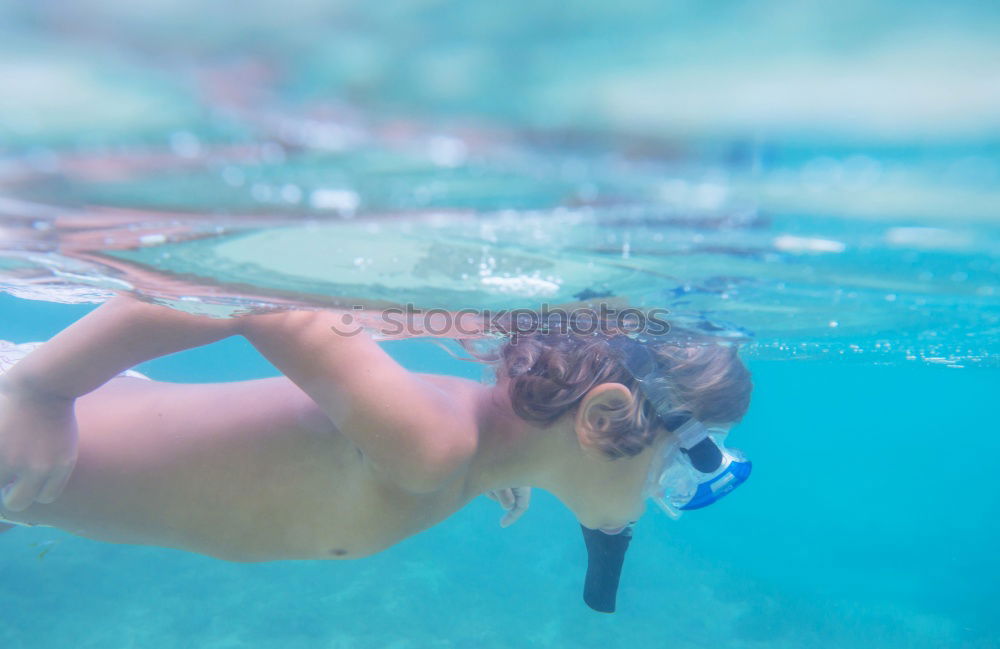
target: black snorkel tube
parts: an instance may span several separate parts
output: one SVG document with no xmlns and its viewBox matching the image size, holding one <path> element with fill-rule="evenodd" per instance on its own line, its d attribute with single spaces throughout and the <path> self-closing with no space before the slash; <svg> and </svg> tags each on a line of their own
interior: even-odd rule
<svg viewBox="0 0 1000 649">
<path fill-rule="evenodd" d="M 632 525 L 627 527 L 617 534 L 608 534 L 596 529 L 591 529 L 581 525 L 584 540 L 588 553 L 588 565 L 585 580 L 583 598 L 586 604 L 595 611 L 612 614 L 615 610 L 617 592 L 625 555 L 632 537 Z"/>
<path fill-rule="evenodd" d="M 616 606 L 616 600 L 624 558 L 632 538 L 633 525 L 628 526 L 616 534 L 610 534 L 580 525 L 588 554 L 588 564 L 585 578 L 583 598 L 588 606 L 597 612 L 614 613 Z M 639 379 L 650 374 L 655 366 L 648 352 L 643 350 L 646 355 L 643 359 L 648 365 L 638 372 L 626 353 L 642 346 L 625 337 L 612 340 L 611 346 L 625 357 L 623 361 L 629 371 Z"/>
<path fill-rule="evenodd" d="M 633 525 L 628 526 L 616 534 L 610 534 L 581 525 L 584 540 L 588 553 L 588 564 L 585 580 L 583 598 L 586 604 L 597 612 L 614 613 L 616 605 L 616 599 L 624 558 L 632 538 Z M 649 351 L 640 344 L 624 335 L 610 340 L 610 347 L 618 352 L 625 367 L 640 384 L 655 372 L 656 365 Z M 665 395 L 654 395 L 644 392 L 654 405 L 664 400 Z"/>
</svg>

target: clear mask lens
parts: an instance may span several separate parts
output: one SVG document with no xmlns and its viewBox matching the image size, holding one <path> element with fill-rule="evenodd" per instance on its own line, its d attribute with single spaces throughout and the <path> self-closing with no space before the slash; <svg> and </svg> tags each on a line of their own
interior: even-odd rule
<svg viewBox="0 0 1000 649">
<path fill-rule="evenodd" d="M 719 428 L 684 431 L 682 427 L 676 440 L 671 443 L 651 469 L 651 474 L 647 484 L 647 494 L 666 514 L 675 519 L 679 518 L 684 510 L 703 507 L 714 502 L 743 482 L 749 474 L 750 464 L 739 450 L 726 448 L 723 442 L 728 430 Z M 688 455 L 682 449 L 681 444 L 703 439 L 706 435 L 717 447 L 721 455 L 721 463 L 711 472 L 703 472 L 696 469 Z"/>
</svg>

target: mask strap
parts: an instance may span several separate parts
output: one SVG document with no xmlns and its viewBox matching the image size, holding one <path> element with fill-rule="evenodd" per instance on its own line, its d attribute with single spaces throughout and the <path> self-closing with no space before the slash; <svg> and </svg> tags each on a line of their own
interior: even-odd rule
<svg viewBox="0 0 1000 649">
<path fill-rule="evenodd" d="M 707 429 L 701 422 L 685 413 L 666 414 L 671 408 L 669 391 L 663 386 L 657 386 L 649 380 L 656 373 L 656 363 L 650 351 L 643 345 L 626 336 L 619 336 L 609 340 L 609 346 L 618 352 L 625 367 L 638 383 L 640 390 L 652 404 L 660 417 L 669 427 L 673 428 L 674 422 L 667 419 L 684 418 L 684 423 L 674 430 L 681 451 L 686 455 L 694 468 L 703 473 L 711 473 L 717 470 L 724 460 L 721 451 L 709 437 Z"/>
<path fill-rule="evenodd" d="M 689 417 L 685 423 L 676 429 L 673 434 L 679 446 L 686 449 L 690 449 L 708 437 L 708 430 L 701 422 L 693 417 Z"/>
</svg>

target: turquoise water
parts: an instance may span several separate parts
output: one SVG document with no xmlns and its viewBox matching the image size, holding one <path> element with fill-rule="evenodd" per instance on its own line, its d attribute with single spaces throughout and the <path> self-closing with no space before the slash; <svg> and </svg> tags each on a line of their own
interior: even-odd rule
<svg viewBox="0 0 1000 649">
<path fill-rule="evenodd" d="M 750 360 L 756 387 L 751 411 L 731 439 L 753 455 L 755 475 L 737 495 L 676 522 L 650 510 L 640 523 L 624 570 L 617 614 L 606 616 L 591 612 L 580 600 L 585 554 L 575 521 L 554 499 L 539 491 L 527 515 L 511 528 L 499 529 L 500 508 L 483 497 L 443 523 L 380 554 L 354 562 L 286 562 L 256 565 L 231 564 L 169 550 L 101 544 L 51 530 L 17 530 L 0 536 L 0 641 L 10 649 L 61 647 L 595 647 L 996 647 L 1000 641 L 996 612 L 1000 566 L 997 555 L 1000 496 L 989 463 L 1000 451 L 995 423 L 996 370 L 797 361 Z M 241 342 L 229 341 L 141 365 L 153 378 L 177 381 L 231 380 L 272 375 L 276 372 Z M 21 340 L 57 331 L 90 308 L 0 299 L 4 337 Z M 391 352 L 409 368 L 477 377 L 474 371 L 425 341 L 387 342 Z"/>
<path fill-rule="evenodd" d="M 596 615 L 581 600 L 586 553 L 574 518 L 553 498 L 537 489 L 529 513 L 510 529 L 499 528 L 500 507 L 482 497 L 448 520 L 378 555 L 358 561 L 233 564 L 170 550 L 103 544 L 40 528 L 0 534 L 0 646 L 12 649 L 166 647 L 376 649 L 457 647 L 874 648 L 1000 648 L 1000 496 L 991 462 L 1000 450 L 995 404 L 1000 378 L 1000 18 L 996 3 L 962 2 L 703 2 L 654 0 L 522 2 L 294 0 L 285 3 L 103 0 L 0 2 L 0 340 L 46 340 L 118 290 L 187 311 L 223 316 L 271 306 L 349 308 L 379 336 L 378 309 L 408 303 L 429 310 L 536 308 L 601 296 L 636 307 L 670 309 L 674 320 L 743 345 L 756 384 L 751 409 L 730 440 L 754 460 L 754 476 L 736 495 L 676 522 L 650 510 L 637 528 L 623 574 L 617 614 Z M 143 364 L 139 369 L 166 382 L 234 381 L 277 374 L 246 342 L 232 340 Z M 423 339 L 383 342 L 407 368 L 479 378 L 480 371 Z"/>
</svg>

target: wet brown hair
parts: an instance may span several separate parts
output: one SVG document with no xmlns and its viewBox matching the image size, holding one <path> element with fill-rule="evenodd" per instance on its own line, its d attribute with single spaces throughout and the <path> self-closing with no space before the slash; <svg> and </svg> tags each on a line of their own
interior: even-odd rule
<svg viewBox="0 0 1000 649">
<path fill-rule="evenodd" d="M 610 336 L 557 333 L 518 334 L 516 341 L 508 340 L 490 353 L 477 352 L 473 346 L 463 342 L 463 346 L 478 360 L 491 363 L 498 383 L 505 383 L 515 413 L 526 420 L 548 426 L 575 410 L 590 389 L 602 383 L 615 382 L 625 385 L 633 395 L 631 403 L 606 408 L 608 424 L 599 445 L 603 453 L 612 458 L 636 455 L 653 442 L 666 428 L 650 402 L 643 396 L 638 383 L 609 345 Z M 735 344 L 678 338 L 670 341 L 646 343 L 658 365 L 653 381 L 666 385 L 672 396 L 672 407 L 665 418 L 669 422 L 676 416 L 692 416 L 703 422 L 725 424 L 738 422 L 748 410 L 752 388 L 751 375 L 740 359 Z"/>
</svg>

